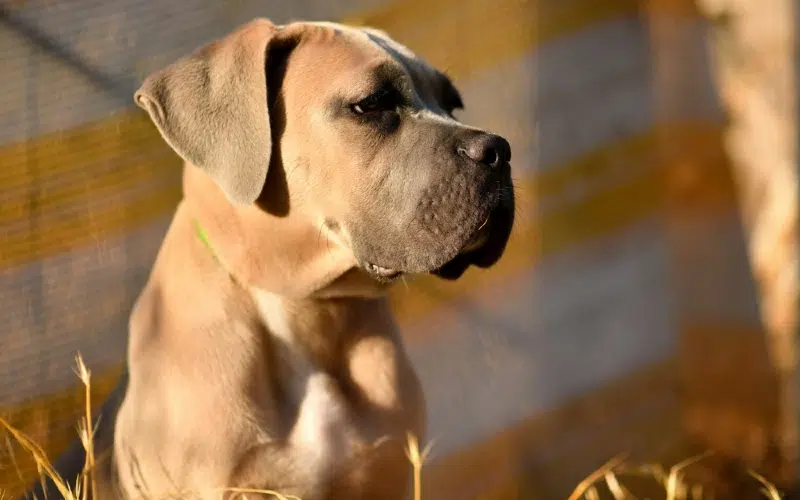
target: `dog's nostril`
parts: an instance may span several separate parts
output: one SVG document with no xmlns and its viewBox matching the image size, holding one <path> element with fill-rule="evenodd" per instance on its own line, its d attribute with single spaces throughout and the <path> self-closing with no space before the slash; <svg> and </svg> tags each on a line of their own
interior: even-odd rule
<svg viewBox="0 0 800 500">
<path fill-rule="evenodd" d="M 489 134 L 482 134 L 469 140 L 462 146 L 458 148 L 458 153 L 469 158 L 478 163 L 494 168 L 498 167 L 510 160 L 510 147 L 507 141 L 500 136 Z"/>
<path fill-rule="evenodd" d="M 480 162 L 493 167 L 499 166 L 500 162 L 500 156 L 499 152 L 495 149 L 487 149 L 484 159 Z"/>
</svg>

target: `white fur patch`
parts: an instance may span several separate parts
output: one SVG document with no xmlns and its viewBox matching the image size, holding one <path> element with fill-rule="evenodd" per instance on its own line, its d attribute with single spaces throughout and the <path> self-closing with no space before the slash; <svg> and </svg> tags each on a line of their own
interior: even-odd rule
<svg viewBox="0 0 800 500">
<path fill-rule="evenodd" d="M 288 320 L 281 296 L 259 290 L 254 290 L 254 296 L 262 319 L 271 335 L 286 348 L 289 358 L 284 360 L 289 363 L 292 374 L 288 380 L 289 397 L 298 405 L 297 417 L 288 439 L 293 445 L 306 451 L 318 467 L 326 467 L 342 456 L 345 451 L 345 430 L 347 426 L 347 410 L 335 381 L 328 375 L 316 367 L 297 344 L 297 336 Z"/>
</svg>

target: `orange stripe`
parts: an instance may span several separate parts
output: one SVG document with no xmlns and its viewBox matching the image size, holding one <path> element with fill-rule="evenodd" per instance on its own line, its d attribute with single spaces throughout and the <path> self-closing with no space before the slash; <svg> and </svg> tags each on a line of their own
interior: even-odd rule
<svg viewBox="0 0 800 500">
<path fill-rule="evenodd" d="M 460 2 L 456 0 L 433 2 L 422 0 L 410 0 L 345 19 L 350 24 L 367 25 L 383 29 L 421 55 L 434 65 L 444 69 L 453 77 L 460 78 L 528 52 L 550 40 L 585 29 L 589 26 L 626 15 L 637 14 L 640 0 L 588 0 L 565 2 L 526 0 L 491 0 Z"/>
<path fill-rule="evenodd" d="M 432 498 L 531 499 L 566 498 L 578 483 L 610 458 L 621 453 L 633 453 L 637 460 L 670 461 L 686 458 L 686 445 L 681 441 L 679 408 L 671 402 L 672 382 L 675 360 L 669 360 L 609 383 L 552 411 L 530 416 L 521 423 L 510 427 L 465 449 L 444 457 L 425 470 L 426 486 L 424 493 Z M 660 400 L 667 403 L 648 413 L 647 406 Z M 509 491 L 520 496 L 505 496 Z M 435 443 L 431 454 L 436 455 Z"/>
<path fill-rule="evenodd" d="M 180 184 L 174 182 L 163 188 L 144 192 L 131 197 L 128 203 L 110 210 L 102 210 L 95 213 L 90 209 L 81 211 L 59 220 L 50 222 L 43 228 L 38 228 L 37 232 L 16 232 L 6 237 L 0 255 L 0 267 L 9 267 L 24 263 L 33 257 L 39 258 L 71 250 L 75 247 L 76 243 L 86 244 L 100 238 L 112 237 L 169 213 L 167 209 L 175 206 L 180 197 Z"/>
</svg>

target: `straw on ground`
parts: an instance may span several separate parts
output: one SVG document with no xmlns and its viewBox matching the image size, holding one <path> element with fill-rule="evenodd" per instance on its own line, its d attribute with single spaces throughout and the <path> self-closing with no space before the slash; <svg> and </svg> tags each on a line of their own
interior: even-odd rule
<svg viewBox="0 0 800 500">
<path fill-rule="evenodd" d="M 645 465 L 631 468 L 625 465 L 623 455 L 616 456 L 586 477 L 573 491 L 567 500 L 595 500 L 600 499 L 598 485 L 602 484 L 616 500 L 636 500 L 635 496 L 620 482 L 620 474 L 643 474 L 653 478 L 664 488 L 667 500 L 702 500 L 704 491 L 700 485 L 685 484 L 682 472 L 687 467 L 707 457 L 709 453 L 686 459 L 670 468 L 668 473 L 656 465 Z M 73 488 L 57 473 L 44 450 L 31 438 L 13 426 L 5 419 L 0 416 L 0 424 L 21 447 L 31 455 L 36 464 L 40 479 L 50 478 L 64 500 L 87 500 L 90 493 L 92 498 L 97 498 L 97 487 L 94 472 L 96 464 L 93 441 L 96 429 L 91 422 L 91 374 L 79 354 L 76 358 L 76 372 L 85 389 L 85 412 L 78 426 L 78 433 L 82 444 L 86 451 L 86 460 L 81 474 Z M 422 469 L 431 449 L 432 443 L 428 443 L 421 451 L 416 436 L 408 433 L 406 455 L 412 466 L 413 474 L 413 500 L 422 500 Z M 239 493 L 244 499 L 248 493 L 268 495 L 280 500 L 303 500 L 295 496 L 287 495 L 275 491 L 232 487 L 215 489 L 219 492 Z M 762 485 L 762 492 L 767 500 L 780 500 L 781 496 L 775 487 L 762 476 L 752 470 L 747 472 Z M 199 492 L 173 492 L 163 498 L 180 499 Z M 4 493 L 0 488 L 0 500 L 5 500 Z"/>
</svg>

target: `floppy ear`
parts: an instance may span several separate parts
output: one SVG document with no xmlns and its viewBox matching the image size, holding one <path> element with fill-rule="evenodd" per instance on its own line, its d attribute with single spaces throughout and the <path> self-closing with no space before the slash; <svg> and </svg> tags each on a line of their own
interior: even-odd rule
<svg viewBox="0 0 800 500">
<path fill-rule="evenodd" d="M 210 43 L 192 54 L 149 76 L 135 95 L 135 102 L 146 111 L 167 143 L 185 160 L 204 170 L 221 187 L 232 202 L 239 204 L 253 203 L 260 194 L 266 179 L 272 149 L 266 78 L 268 45 L 280 29 L 266 19 L 257 19 L 246 24 L 224 38 Z"/>
</svg>

